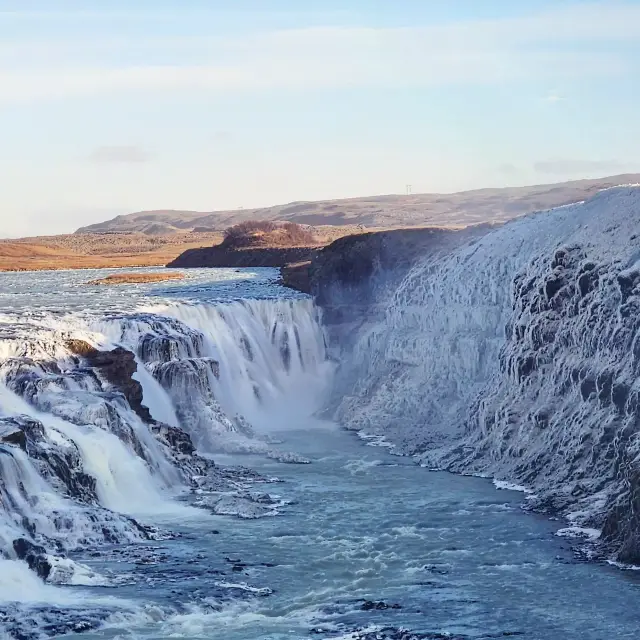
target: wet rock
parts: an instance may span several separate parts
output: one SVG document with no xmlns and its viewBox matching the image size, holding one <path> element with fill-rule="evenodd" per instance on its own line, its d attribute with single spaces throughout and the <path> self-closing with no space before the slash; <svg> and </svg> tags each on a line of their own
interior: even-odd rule
<svg viewBox="0 0 640 640">
<path fill-rule="evenodd" d="M 150 423 L 152 419 L 148 408 L 142 403 L 143 397 L 142 385 L 132 377 L 138 369 L 134 354 L 130 351 L 121 347 L 117 347 L 109 351 L 102 351 L 98 350 L 87 342 L 79 339 L 71 339 L 66 341 L 65 346 L 74 354 L 86 360 L 88 364 L 99 372 L 107 382 L 124 395 L 133 411 L 145 422 Z"/>
<path fill-rule="evenodd" d="M 31 570 L 32 570 L 41 578 L 45 580 L 49 577 L 52 567 L 47 557 L 46 549 L 31 542 L 24 538 L 20 538 L 13 541 L 13 549 L 19 559 L 25 561 Z"/>
<path fill-rule="evenodd" d="M 69 608 L 62 609 L 55 607 L 19 607 L 17 608 L 0 608 L 0 629 L 8 634 L 8 638 L 19 640 L 40 640 L 47 637 L 55 638 L 74 633 L 83 633 L 98 628 L 113 611 L 90 608 L 80 610 Z"/>
<path fill-rule="evenodd" d="M 364 611 L 377 610 L 400 609 L 403 607 L 398 603 L 389 604 L 383 601 L 372 601 L 366 600 L 360 605 L 360 610 Z"/>
<path fill-rule="evenodd" d="M 24 431 L 20 427 L 6 423 L 0 422 L 0 443 L 4 444 L 15 445 L 26 451 L 27 437 Z"/>
<path fill-rule="evenodd" d="M 449 572 L 448 566 L 431 564 L 424 566 L 424 570 L 430 573 L 438 575 L 447 575 Z"/>
<path fill-rule="evenodd" d="M 249 494 L 239 494 L 216 495 L 203 496 L 195 503 L 199 506 L 211 509 L 214 514 L 233 516 L 243 519 L 255 519 L 267 516 L 271 516 L 277 514 L 276 505 L 270 500 L 266 502 L 258 496 L 258 499 Z"/>
<path fill-rule="evenodd" d="M 27 416 L 13 416 L 11 417 L 0 417 L 0 441 L 9 444 L 13 444 L 27 451 L 29 443 L 36 444 L 42 442 L 45 437 L 44 427 L 41 422 Z"/>
<path fill-rule="evenodd" d="M 195 454 L 195 448 L 189 434 L 181 429 L 162 423 L 154 422 L 151 429 L 158 439 L 162 441 L 169 447 L 180 454 L 191 455 Z"/>
</svg>

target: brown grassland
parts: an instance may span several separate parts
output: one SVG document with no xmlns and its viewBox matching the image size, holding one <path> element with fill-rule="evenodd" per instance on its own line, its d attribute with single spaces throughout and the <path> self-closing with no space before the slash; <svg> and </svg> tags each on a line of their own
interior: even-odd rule
<svg viewBox="0 0 640 640">
<path fill-rule="evenodd" d="M 163 266 L 188 249 L 215 245 L 222 241 L 222 234 L 217 232 L 209 233 L 188 233 L 163 236 L 149 236 L 139 233 L 125 233 L 73 234 L 0 241 L 0 271 L 9 271 L 137 267 L 152 266 Z"/>
</svg>

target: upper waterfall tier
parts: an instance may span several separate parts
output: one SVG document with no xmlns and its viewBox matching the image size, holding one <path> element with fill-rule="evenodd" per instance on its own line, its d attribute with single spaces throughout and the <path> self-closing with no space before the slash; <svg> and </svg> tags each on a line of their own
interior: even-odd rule
<svg viewBox="0 0 640 640">
<path fill-rule="evenodd" d="M 34 315 L 14 311 L 3 318 L 2 356 L 0 360 L 0 553 L 11 559 L 23 559 L 43 578 L 52 579 L 65 551 L 90 544 L 157 537 L 163 533 L 137 522 L 136 517 L 152 522 L 187 508 L 174 502 L 173 496 L 210 480 L 218 490 L 238 491 L 237 482 L 226 482 L 223 471 L 194 455 L 194 445 L 202 454 L 224 451 L 258 452 L 288 461 L 304 461 L 295 455 L 271 449 L 270 432 L 296 426 L 322 405 L 334 367 L 328 360 L 318 312 L 309 299 L 249 300 L 214 304 L 170 299 L 147 300 L 143 310 L 117 314 L 96 308 L 63 313 L 43 307 Z M 249 502 L 245 508 L 253 514 L 266 510 Z M 71 564 L 68 577 L 80 571 Z"/>
</svg>

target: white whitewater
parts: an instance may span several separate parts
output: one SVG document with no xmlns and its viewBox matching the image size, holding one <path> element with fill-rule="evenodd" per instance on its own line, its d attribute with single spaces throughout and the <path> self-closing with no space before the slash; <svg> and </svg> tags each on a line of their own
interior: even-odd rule
<svg viewBox="0 0 640 640">
<path fill-rule="evenodd" d="M 267 432 L 289 428 L 299 428 L 302 422 L 321 408 L 331 381 L 332 365 L 327 360 L 325 342 L 318 311 L 310 300 L 298 301 L 269 301 L 250 300 L 219 306 L 206 305 L 178 306 L 167 309 L 167 313 L 205 335 L 205 353 L 218 361 L 220 366 L 220 378 L 215 390 L 221 404 L 228 413 L 243 415 L 253 425 Z"/>
<path fill-rule="evenodd" d="M 153 376 L 143 363 L 138 362 L 139 366 L 133 377 L 140 382 L 143 390 L 144 403 L 149 409 L 152 417 L 156 420 L 175 427 L 180 427 L 179 422 L 172 402 L 168 394 Z"/>
<path fill-rule="evenodd" d="M 310 301 L 239 301 L 220 305 L 172 303 L 121 316 L 39 314 L 23 326 L 7 316 L 0 365 L 0 427 L 8 433 L 25 431 L 28 448 L 0 443 L 0 549 L 8 559 L 3 561 L 5 575 L 0 600 L 39 601 L 56 602 L 57 596 L 15 554 L 13 540 L 26 539 L 49 550 L 54 543 L 67 550 L 98 544 L 107 533 L 110 540 L 135 541 L 145 534 L 127 517 L 131 516 L 160 524 L 195 514 L 173 499 L 185 489 L 183 468 L 118 392 L 71 354 L 65 345 L 68 338 L 79 338 L 102 350 L 123 346 L 134 353 L 139 367 L 133 377 L 142 387 L 143 401 L 154 421 L 185 430 L 204 453 L 231 450 L 270 453 L 267 435 L 272 431 L 299 426 L 321 406 L 334 367 L 326 360 L 324 338 L 317 311 Z M 48 580 L 82 584 L 84 569 L 52 553 L 47 561 L 53 568 Z"/>
<path fill-rule="evenodd" d="M 157 457 L 152 458 L 154 465 L 150 468 L 141 457 L 137 456 L 115 435 L 99 427 L 88 425 L 76 425 L 51 415 L 38 411 L 0 383 L 0 405 L 5 416 L 27 416 L 38 421 L 44 426 L 47 439 L 54 444 L 74 443 L 80 453 L 84 471 L 96 480 L 96 491 L 101 505 L 108 509 L 130 515 L 161 513 L 167 510 L 168 496 L 162 490 L 179 489 L 178 476 L 157 448 L 157 443 L 151 440 L 151 434 L 141 425 L 137 432 L 143 442 L 149 445 L 148 451 L 153 451 Z M 14 503 L 25 505 L 31 498 L 39 508 L 58 509 L 63 507 L 62 500 L 36 472 L 27 455 L 19 449 L 13 448 L 11 452 L 12 465 L 21 475 L 9 474 L 5 468 L 2 476 L 7 486 L 13 491 Z M 51 531 L 43 532 L 41 525 L 37 530 L 50 537 Z M 30 521 L 38 513 L 28 513 Z M 18 491 L 16 487 L 23 487 L 25 491 Z"/>
<path fill-rule="evenodd" d="M 123 316 L 95 324 L 90 328 L 103 336 L 106 343 L 124 345 L 134 351 L 144 366 L 137 375 L 145 390 L 145 401 L 154 417 L 186 430 L 201 451 L 211 453 L 223 450 L 264 450 L 253 437 L 255 433 L 265 436 L 275 431 L 298 428 L 322 407 L 331 384 L 334 365 L 327 358 L 324 334 L 317 309 L 310 300 L 245 300 L 226 304 L 175 304 L 150 307 L 137 316 Z"/>
</svg>

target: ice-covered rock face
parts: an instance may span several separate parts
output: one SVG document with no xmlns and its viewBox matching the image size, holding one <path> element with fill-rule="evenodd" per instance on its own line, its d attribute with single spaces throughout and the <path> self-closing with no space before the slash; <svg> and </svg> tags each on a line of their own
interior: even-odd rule
<svg viewBox="0 0 640 640">
<path fill-rule="evenodd" d="M 537 214 L 502 227 L 444 257 L 427 255 L 406 277 L 387 302 L 384 317 L 361 328 L 337 377 L 346 396 L 337 403 L 336 416 L 347 426 L 383 436 L 401 451 L 418 455 L 426 464 L 467 472 L 482 472 L 525 484 L 538 494 L 537 505 L 559 511 L 580 525 L 602 528 L 602 537 L 623 561 L 640 561 L 639 474 L 640 338 L 640 187 L 609 189 L 585 203 Z"/>
<path fill-rule="evenodd" d="M 564 511 L 580 526 L 603 529 L 604 539 L 620 543 L 620 560 L 639 562 L 640 521 L 633 501 L 638 499 L 640 463 L 640 281 L 640 264 L 627 265 L 621 261 L 596 263 L 579 244 L 559 248 L 550 256 L 542 256 L 514 280 L 514 313 L 507 328 L 507 338 L 500 357 L 501 377 L 497 386 L 481 399 L 467 425 L 468 433 L 465 444 L 473 453 L 470 457 L 453 455 L 454 468 L 471 469 L 513 478 L 535 488 L 538 505 Z"/>
</svg>

